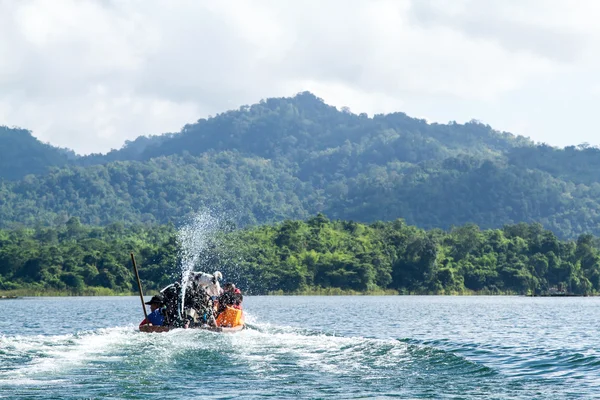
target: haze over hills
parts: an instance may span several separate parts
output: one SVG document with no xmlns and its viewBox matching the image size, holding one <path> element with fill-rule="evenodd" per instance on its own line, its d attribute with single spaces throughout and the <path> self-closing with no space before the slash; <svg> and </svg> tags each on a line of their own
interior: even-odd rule
<svg viewBox="0 0 600 400">
<path fill-rule="evenodd" d="M 290 98 L 272 98 L 187 125 L 178 133 L 138 138 L 107 154 L 77 156 L 71 151 L 40 143 L 28 131 L 0 128 L 0 225 L 54 225 L 76 215 L 83 223 L 103 225 L 114 222 L 177 223 L 203 206 L 226 211 L 242 225 L 306 217 L 322 212 L 331 218 L 348 219 L 364 222 L 401 218 L 422 228 L 445 228 L 472 223 L 488 229 L 519 222 L 539 222 L 563 238 L 572 238 L 582 233 L 600 235 L 600 150 L 582 145 L 561 149 L 535 144 L 527 138 L 497 131 L 476 121 L 463 124 L 433 124 L 398 113 L 370 117 L 329 106 L 311 93 L 305 92 Z"/>
</svg>

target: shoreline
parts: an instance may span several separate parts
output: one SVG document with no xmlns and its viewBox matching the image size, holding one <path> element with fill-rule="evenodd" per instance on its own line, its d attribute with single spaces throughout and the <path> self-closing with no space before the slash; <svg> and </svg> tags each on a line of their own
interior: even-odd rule
<svg viewBox="0 0 600 400">
<path fill-rule="evenodd" d="M 361 292 L 352 290 L 345 290 L 338 288 L 313 288 L 295 292 L 285 292 L 281 290 L 266 292 L 268 293 L 247 293 L 246 296 L 453 296 L 457 297 L 470 296 L 510 296 L 533 297 L 595 297 L 600 295 L 600 294 L 578 294 L 568 293 L 560 294 L 548 293 L 538 294 L 526 293 L 482 291 L 476 292 L 472 291 L 458 292 L 440 292 L 414 291 L 386 289 L 374 290 Z M 30 290 L 26 289 L 0 290 L 0 300 L 7 299 L 14 299 L 26 297 L 118 297 L 139 296 L 139 291 L 125 292 L 115 292 L 109 289 L 101 288 L 95 288 L 90 290 L 86 290 L 79 292 L 48 290 Z M 143 296 L 150 296 L 156 292 L 156 290 L 148 290 Z"/>
<path fill-rule="evenodd" d="M 285 293 L 277 292 L 273 292 L 262 294 L 248 294 L 245 296 L 277 296 L 296 297 L 327 296 L 331 297 L 340 296 L 363 296 L 367 297 L 400 296 L 425 296 L 458 297 L 490 296 L 505 297 L 529 297 L 533 298 L 544 297 L 572 298 L 573 297 L 599 297 L 595 294 L 583 295 L 572 294 L 566 295 L 537 295 L 513 293 L 454 293 L 450 294 L 444 293 L 400 293 L 378 292 L 353 293 L 345 292 L 322 292 L 317 292 Z M 59 293 L 53 292 L 49 293 L 37 292 L 21 292 L 17 295 L 4 293 L 0 292 L 0 300 L 12 300 L 16 299 L 42 297 L 134 297 L 139 296 L 139 293 L 97 294 L 83 293 L 79 294 L 69 293 Z M 149 292 L 143 296 L 150 296 Z"/>
</svg>

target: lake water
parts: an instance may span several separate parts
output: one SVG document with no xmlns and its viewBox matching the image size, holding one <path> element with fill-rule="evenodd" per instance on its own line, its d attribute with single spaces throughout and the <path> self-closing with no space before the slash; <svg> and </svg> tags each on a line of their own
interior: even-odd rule
<svg viewBox="0 0 600 400">
<path fill-rule="evenodd" d="M 422 296 L 350 297 L 246 297 L 244 304 L 250 329 L 234 334 L 222 334 L 190 330 L 179 330 L 158 334 L 140 333 L 136 328 L 143 316 L 139 297 L 33 298 L 0 301 L 0 398 L 21 399 L 216 399 L 239 398 L 311 399 L 328 398 L 351 399 L 395 398 L 412 399 L 555 399 L 600 397 L 600 354 L 598 349 L 600 322 L 600 298 L 451 297 Z"/>
</svg>

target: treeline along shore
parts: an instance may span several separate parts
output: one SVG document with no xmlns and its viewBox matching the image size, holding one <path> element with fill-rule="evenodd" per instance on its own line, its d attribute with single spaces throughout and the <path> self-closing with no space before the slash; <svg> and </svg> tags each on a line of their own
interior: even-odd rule
<svg viewBox="0 0 600 400">
<path fill-rule="evenodd" d="M 518 294 L 527 295 L 557 292 L 578 295 L 594 295 L 600 293 L 600 257 L 597 237 L 583 233 L 575 240 L 562 240 L 539 224 L 516 224 L 497 229 L 482 230 L 476 225 L 459 226 L 446 231 L 438 229 L 426 230 L 406 224 L 403 220 L 365 224 L 350 221 L 330 220 L 320 213 L 305 220 L 287 220 L 280 223 L 219 232 L 201 250 L 202 268 L 209 271 L 219 270 L 249 295 L 280 294 Z M 107 295 L 130 294 L 138 289 L 131 266 L 130 252 L 136 256 L 144 289 L 147 293 L 158 290 L 179 278 L 181 261 L 177 230 L 172 224 L 126 226 L 118 222 L 102 227 L 84 225 L 75 216 L 60 226 L 0 230 L 0 295 Z"/>
</svg>

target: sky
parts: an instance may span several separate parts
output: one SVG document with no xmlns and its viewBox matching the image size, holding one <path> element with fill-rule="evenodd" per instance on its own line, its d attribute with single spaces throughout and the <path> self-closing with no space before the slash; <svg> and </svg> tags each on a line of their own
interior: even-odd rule
<svg viewBox="0 0 600 400">
<path fill-rule="evenodd" d="M 400 111 L 433 122 L 466 122 L 475 119 L 498 129 L 558 147 L 581 144 L 600 145 L 596 117 L 600 96 L 600 53 L 595 48 L 600 39 L 600 2 L 593 0 L 236 0 L 0 0 L 0 124 L 28 129 L 41 141 L 75 150 L 78 154 L 105 153 L 139 136 L 179 131 L 185 124 L 270 97 L 290 97 L 307 90 L 338 108 L 349 107 L 353 113 L 377 114 Z"/>
</svg>

